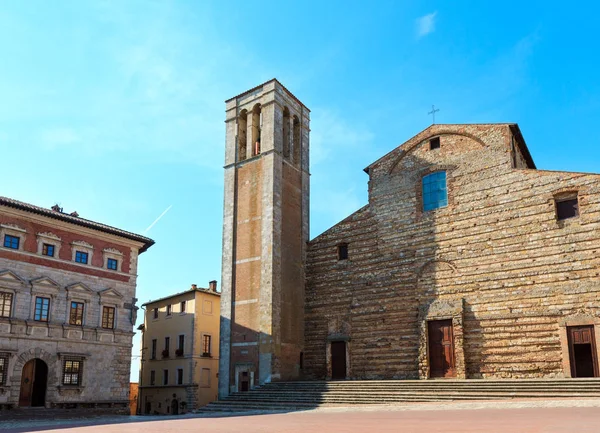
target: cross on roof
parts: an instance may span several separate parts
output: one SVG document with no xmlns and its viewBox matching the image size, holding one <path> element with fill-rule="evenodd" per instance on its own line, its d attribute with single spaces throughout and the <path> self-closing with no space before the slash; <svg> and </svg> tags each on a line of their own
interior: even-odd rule
<svg viewBox="0 0 600 433">
<path fill-rule="evenodd" d="M 438 108 L 437 110 L 433 104 L 432 106 L 432 111 L 429 112 L 428 115 L 432 115 L 432 124 L 435 124 L 435 113 L 440 111 Z"/>
</svg>

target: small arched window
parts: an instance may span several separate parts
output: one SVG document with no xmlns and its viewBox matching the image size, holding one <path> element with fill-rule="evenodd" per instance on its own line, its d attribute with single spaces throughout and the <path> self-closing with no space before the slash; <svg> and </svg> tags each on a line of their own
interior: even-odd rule
<svg viewBox="0 0 600 433">
<path fill-rule="evenodd" d="M 242 161 L 246 159 L 247 155 L 247 110 L 243 109 L 241 112 L 238 119 L 238 131 L 237 129 L 238 151 L 237 160 Z"/>
<path fill-rule="evenodd" d="M 447 182 L 446 175 L 446 171 L 438 171 L 424 176 L 422 180 L 422 187 L 423 209 L 424 211 L 428 211 L 448 206 Z"/>
<path fill-rule="evenodd" d="M 290 158 L 290 144 L 291 139 L 290 134 L 290 114 L 289 110 L 286 106 L 283 111 L 283 150 L 283 154 L 284 158 Z"/>
</svg>

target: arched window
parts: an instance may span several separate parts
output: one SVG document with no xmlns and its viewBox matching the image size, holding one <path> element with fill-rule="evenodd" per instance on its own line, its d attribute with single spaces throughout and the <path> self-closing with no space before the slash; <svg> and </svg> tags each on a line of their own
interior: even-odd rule
<svg viewBox="0 0 600 433">
<path fill-rule="evenodd" d="M 290 114 L 289 110 L 286 106 L 283 111 L 283 155 L 285 159 L 290 157 L 290 119 Z"/>
<path fill-rule="evenodd" d="M 262 121 L 261 108 L 260 104 L 256 104 L 252 111 L 251 134 L 252 142 L 252 156 L 260 155 L 261 148 L 260 144 L 261 138 L 261 129 Z"/>
<path fill-rule="evenodd" d="M 300 126 L 300 122 L 297 116 L 293 116 L 293 162 L 296 166 L 300 166 L 301 160 L 301 141 Z"/>
<path fill-rule="evenodd" d="M 242 161 L 246 159 L 247 155 L 247 110 L 243 109 L 238 118 L 238 128 L 237 133 L 238 147 L 238 151 L 237 160 Z"/>
<path fill-rule="evenodd" d="M 428 211 L 444 207 L 448 205 L 447 182 L 445 170 L 425 175 L 422 180 L 422 187 L 423 209 L 424 211 Z"/>
</svg>

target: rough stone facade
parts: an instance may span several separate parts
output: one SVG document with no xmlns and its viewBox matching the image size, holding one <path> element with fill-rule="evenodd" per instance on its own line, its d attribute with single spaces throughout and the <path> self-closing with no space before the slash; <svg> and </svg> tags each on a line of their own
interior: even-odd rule
<svg viewBox="0 0 600 433">
<path fill-rule="evenodd" d="M 104 407 L 128 411 L 128 399 L 133 325 L 137 308 L 135 304 L 138 255 L 154 243 L 150 239 L 66 214 L 59 210 L 45 209 L 3 198 L 0 207 L 0 293 L 3 302 L 0 314 L 0 356 L 4 371 L 0 372 L 0 407 L 39 405 L 50 407 Z M 35 402 L 24 397 L 24 392 L 31 380 L 24 372 L 24 366 L 34 359 L 48 372 L 32 379 L 35 387 L 45 382 L 46 387 L 34 388 Z M 65 380 L 65 361 L 79 361 L 81 366 L 78 380 Z M 36 298 L 48 299 L 48 316 L 36 316 Z M 71 308 L 73 301 L 82 306 L 83 310 L 76 325 Z M 88 263 L 80 263 L 74 259 L 76 251 L 87 252 Z M 19 238 L 18 248 L 6 247 L 6 236 Z M 114 312 L 114 320 L 102 319 L 105 306 Z M 53 255 L 45 255 L 42 250 L 49 245 L 54 247 Z M 116 270 L 108 265 L 108 259 L 116 260 Z"/>
<path fill-rule="evenodd" d="M 304 365 L 304 378 L 331 379 L 331 341 L 346 341 L 346 378 L 380 379 L 393 378 L 407 379 L 430 378 L 427 322 L 438 319 L 452 320 L 456 378 L 518 378 L 571 377 L 571 364 L 567 331 L 570 326 L 595 325 L 595 357 L 600 346 L 600 254 L 600 175 L 540 170 L 536 169 L 518 127 L 513 124 L 491 124 L 483 125 L 433 125 L 369 166 L 369 204 L 311 241 L 307 250 Z M 449 205 L 424 213 L 421 193 L 423 175 L 446 170 Z M 578 199 L 579 216 L 558 220 L 556 202 L 565 197 Z M 348 244 L 348 259 L 339 261 L 336 248 L 343 243 Z M 431 150 L 430 139 L 440 138 L 440 148 Z"/>
<path fill-rule="evenodd" d="M 250 388 L 267 382 L 299 378 L 304 331 L 304 263 L 308 236 L 309 134 L 309 110 L 276 80 L 272 80 L 226 101 L 226 144 L 222 288 L 221 349 L 220 360 L 219 395 L 224 396 L 245 386 Z"/>
</svg>

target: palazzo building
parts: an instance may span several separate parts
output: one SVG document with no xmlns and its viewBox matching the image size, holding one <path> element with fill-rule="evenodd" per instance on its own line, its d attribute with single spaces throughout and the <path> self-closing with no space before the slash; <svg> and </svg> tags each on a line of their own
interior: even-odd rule
<svg viewBox="0 0 600 433">
<path fill-rule="evenodd" d="M 74 407 L 101 408 L 127 413 L 133 328 L 136 318 L 136 288 L 138 256 L 155 243 L 149 238 L 82 218 L 75 212 L 67 215 L 57 206 L 47 209 L 0 196 L 0 408 L 27 407 Z"/>
<path fill-rule="evenodd" d="M 309 110 L 275 79 L 226 101 L 226 134 L 220 380 L 220 397 L 269 382 L 299 379 L 381 379 L 598 377 L 600 301 L 600 174 L 538 170 L 517 124 L 432 125 L 367 167 L 369 203 L 309 242 Z"/>
</svg>

